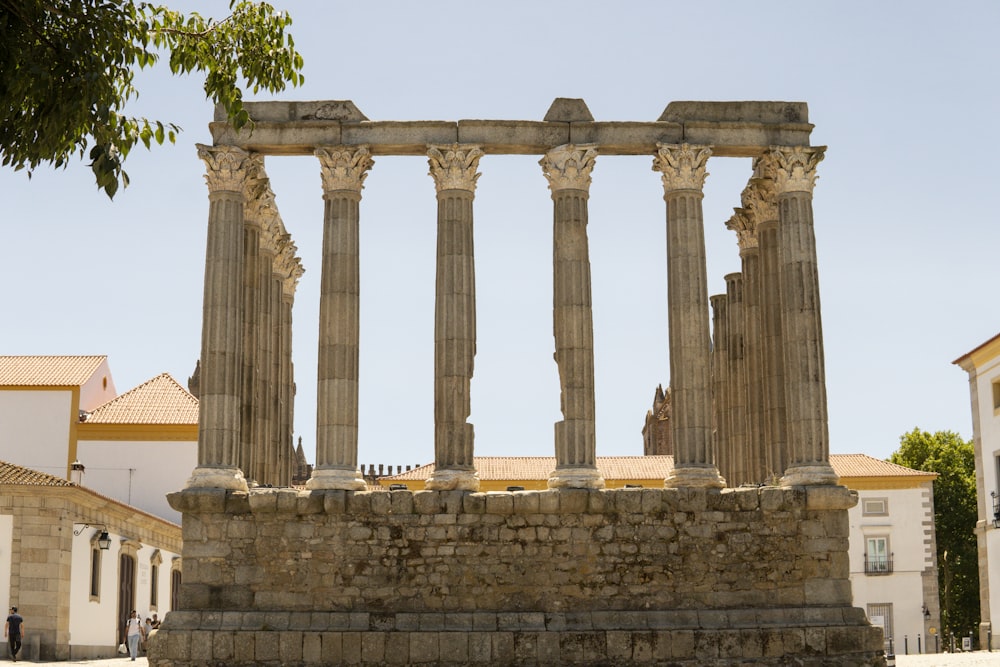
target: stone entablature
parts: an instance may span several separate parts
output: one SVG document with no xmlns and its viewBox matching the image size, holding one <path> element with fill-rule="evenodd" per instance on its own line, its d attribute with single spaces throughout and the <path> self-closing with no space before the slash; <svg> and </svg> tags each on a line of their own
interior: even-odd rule
<svg viewBox="0 0 1000 667">
<path fill-rule="evenodd" d="M 568 489 L 506 493 L 298 491 L 290 489 L 253 489 L 249 493 L 191 488 L 170 496 L 173 506 L 184 513 L 185 566 L 181 614 L 171 614 L 161 632 L 169 641 L 157 647 L 177 660 L 200 650 L 200 660 L 233 660 L 250 635 L 268 628 L 282 631 L 259 656 L 238 658 L 229 665 L 299 660 L 283 653 L 287 628 L 292 653 L 320 649 L 323 641 L 388 645 L 405 640 L 410 651 L 446 646 L 451 631 L 474 630 L 485 635 L 461 640 L 489 646 L 491 652 L 440 660 L 440 664 L 511 663 L 518 659 L 513 638 L 557 653 L 549 657 L 531 654 L 538 664 L 565 664 L 576 642 L 597 642 L 610 652 L 618 642 L 630 648 L 615 664 L 642 662 L 641 652 L 657 650 L 659 633 L 680 633 L 669 657 L 681 664 L 695 664 L 703 655 L 696 646 L 711 644 L 727 658 L 774 656 L 840 655 L 843 665 L 873 665 L 882 637 L 850 603 L 847 509 L 857 498 L 844 487 L 760 488 L 717 491 L 701 488 L 588 490 Z M 364 659 L 358 664 L 394 664 L 387 658 Z M 351 631 L 365 632 L 362 639 L 349 638 Z"/>
</svg>

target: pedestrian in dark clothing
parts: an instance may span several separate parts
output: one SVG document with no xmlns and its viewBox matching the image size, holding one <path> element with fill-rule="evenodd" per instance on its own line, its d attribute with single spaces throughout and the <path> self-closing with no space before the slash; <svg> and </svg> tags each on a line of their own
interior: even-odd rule
<svg viewBox="0 0 1000 667">
<path fill-rule="evenodd" d="M 17 662 L 17 654 L 22 644 L 24 620 L 17 612 L 17 607 L 13 606 L 10 610 L 10 614 L 6 620 L 4 630 L 4 635 L 8 640 L 10 650 L 13 661 Z"/>
</svg>

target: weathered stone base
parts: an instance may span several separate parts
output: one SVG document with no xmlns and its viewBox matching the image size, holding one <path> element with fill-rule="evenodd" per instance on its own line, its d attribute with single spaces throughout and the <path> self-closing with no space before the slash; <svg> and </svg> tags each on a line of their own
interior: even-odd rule
<svg viewBox="0 0 1000 667">
<path fill-rule="evenodd" d="M 206 665 L 432 664 L 439 665 L 841 665 L 871 667 L 883 664 L 881 634 L 852 603 L 849 575 L 847 510 L 857 497 L 842 486 L 719 490 L 703 488 L 526 491 L 506 493 L 297 491 L 293 489 L 253 489 L 247 493 L 193 488 L 170 496 L 171 505 L 183 513 L 184 559 L 179 611 L 169 612 L 150 650 L 152 667 L 192 667 Z"/>
<path fill-rule="evenodd" d="M 171 667 L 211 665 L 412 665 L 722 665 L 883 666 L 881 630 L 870 626 L 861 610 L 848 608 L 693 610 L 556 613 L 526 612 L 484 613 L 172 612 L 150 647 L 150 663 Z"/>
</svg>

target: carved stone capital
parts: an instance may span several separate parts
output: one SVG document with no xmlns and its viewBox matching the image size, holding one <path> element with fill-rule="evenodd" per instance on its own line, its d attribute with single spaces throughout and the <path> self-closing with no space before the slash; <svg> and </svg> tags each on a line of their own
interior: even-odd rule
<svg viewBox="0 0 1000 667">
<path fill-rule="evenodd" d="M 245 224 L 250 224 L 260 227 L 265 220 L 278 215 L 274 193 L 267 178 L 252 179 L 246 190 L 247 197 L 244 220 Z"/>
<path fill-rule="evenodd" d="M 740 208 L 734 208 L 734 214 L 726 223 L 726 227 L 732 231 L 736 232 L 738 244 L 741 252 L 753 249 L 758 248 L 758 242 L 756 230 L 756 220 L 746 209 Z"/>
<path fill-rule="evenodd" d="M 263 165 L 263 157 L 235 147 L 225 146 L 210 146 L 202 144 L 197 144 L 198 155 L 206 164 L 206 180 L 210 193 L 220 191 L 229 191 L 243 193 L 249 179 L 255 178 L 262 169 Z"/>
<path fill-rule="evenodd" d="M 696 190 L 701 191 L 708 173 L 706 169 L 708 159 L 712 152 L 711 147 L 685 144 L 676 145 L 657 143 L 657 151 L 654 157 L 652 170 L 661 172 L 663 185 L 665 193 L 677 190 Z"/>
<path fill-rule="evenodd" d="M 429 146 L 427 151 L 430 170 L 429 174 L 434 178 L 437 194 L 449 190 L 465 190 L 474 193 L 477 180 L 481 174 L 477 172 L 479 160 L 485 154 L 478 146 L 454 144 L 450 146 Z"/>
<path fill-rule="evenodd" d="M 276 209 L 265 209 L 266 214 L 261 221 L 261 228 L 259 238 L 259 243 L 260 251 L 273 256 L 277 256 L 281 249 L 282 239 L 286 234 L 283 223 Z"/>
<path fill-rule="evenodd" d="M 810 147 L 796 146 L 794 147 L 771 147 L 768 152 L 773 156 L 775 169 L 775 182 L 778 194 L 793 192 L 803 192 L 812 193 L 817 179 L 816 167 L 825 156 L 825 147 Z"/>
<path fill-rule="evenodd" d="M 374 164 L 368 145 L 362 145 L 357 147 L 341 146 L 322 147 L 315 150 L 314 155 L 320 160 L 322 182 L 324 192 L 342 191 L 346 190 L 360 193 L 369 170 Z"/>
<path fill-rule="evenodd" d="M 754 225 L 778 219 L 777 195 L 774 180 L 770 178 L 754 177 L 749 182 L 742 194 L 741 198 L 743 209 L 754 219 Z"/>
<path fill-rule="evenodd" d="M 549 183 L 550 191 L 555 192 L 559 190 L 570 189 L 588 191 L 591 184 L 591 175 L 598 152 L 595 144 L 581 145 L 568 144 L 549 150 L 539 162 Z"/>
</svg>

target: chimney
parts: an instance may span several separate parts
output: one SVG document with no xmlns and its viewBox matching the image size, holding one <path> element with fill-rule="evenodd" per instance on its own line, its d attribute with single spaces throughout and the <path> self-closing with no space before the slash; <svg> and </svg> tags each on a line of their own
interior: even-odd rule
<svg viewBox="0 0 1000 667">
<path fill-rule="evenodd" d="M 82 486 L 83 475 L 85 471 L 85 467 L 78 459 L 71 464 L 70 477 L 70 482 L 79 486 Z"/>
</svg>

